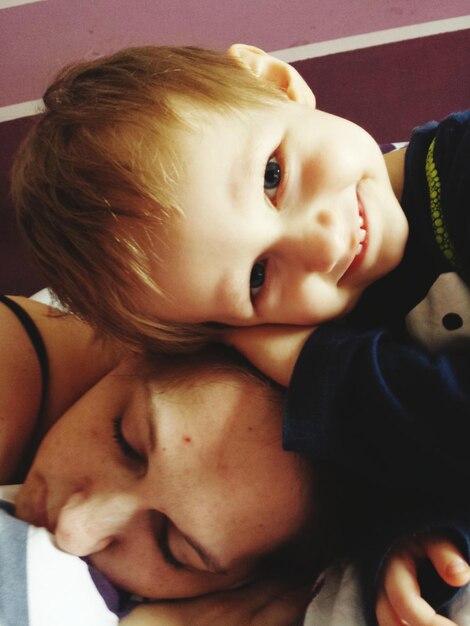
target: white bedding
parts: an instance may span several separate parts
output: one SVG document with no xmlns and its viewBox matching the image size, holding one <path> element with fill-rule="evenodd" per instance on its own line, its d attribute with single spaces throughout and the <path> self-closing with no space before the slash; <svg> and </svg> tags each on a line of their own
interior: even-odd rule
<svg viewBox="0 0 470 626">
<path fill-rule="evenodd" d="M 46 529 L 29 526 L 27 533 L 26 558 L 26 577 L 28 626 L 117 626 L 118 617 L 108 609 L 102 597 L 97 590 L 92 580 L 86 563 L 78 557 L 64 553 L 55 547 L 52 536 Z M 0 499 L 13 503 L 19 486 L 0 487 Z M 16 622 L 5 622 L 4 612 L 0 609 L 0 626 L 18 626 Z"/>
</svg>

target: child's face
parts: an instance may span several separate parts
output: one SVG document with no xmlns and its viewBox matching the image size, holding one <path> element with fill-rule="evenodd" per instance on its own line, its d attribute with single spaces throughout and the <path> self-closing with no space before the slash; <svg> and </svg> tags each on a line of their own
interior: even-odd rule
<svg viewBox="0 0 470 626">
<path fill-rule="evenodd" d="M 273 323 L 318 324 L 349 312 L 368 285 L 393 269 L 401 259 L 407 232 L 406 220 L 392 189 L 382 155 L 372 138 L 355 124 L 286 98 L 285 104 L 239 115 L 214 115 L 211 120 L 201 120 L 197 131 L 181 142 L 182 161 L 187 165 L 177 197 L 185 215 L 177 215 L 169 226 L 167 244 L 160 254 L 162 260 L 155 269 L 155 278 L 169 298 L 152 301 L 152 314 L 171 322 L 217 322 L 237 326 Z"/>
<path fill-rule="evenodd" d="M 186 597 L 232 586 L 246 577 L 259 556 L 277 547 L 298 531 L 307 516 L 312 493 L 309 480 L 296 455 L 281 450 L 281 416 L 251 382 L 226 374 L 203 374 L 195 383 L 168 388 L 156 382 L 144 385 L 122 367 L 106 377 L 92 389 L 57 422 L 43 441 L 17 501 L 17 517 L 36 525 L 45 526 L 54 534 L 58 547 L 78 556 L 91 555 L 91 562 L 117 585 L 136 593 L 156 599 Z"/>
</svg>

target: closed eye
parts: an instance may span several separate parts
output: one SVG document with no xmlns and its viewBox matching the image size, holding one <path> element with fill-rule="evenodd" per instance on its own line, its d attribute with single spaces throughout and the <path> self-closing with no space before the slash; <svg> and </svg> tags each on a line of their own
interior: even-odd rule
<svg viewBox="0 0 470 626">
<path fill-rule="evenodd" d="M 156 538 L 158 546 L 165 562 L 172 567 L 179 570 L 196 573 L 202 573 L 207 574 L 218 573 L 220 572 L 213 572 L 206 568 L 202 569 L 198 567 L 193 567 L 178 560 L 173 553 L 170 547 L 169 537 L 170 521 L 166 516 L 164 519 L 160 527 L 160 529 Z"/>
<path fill-rule="evenodd" d="M 123 416 L 119 415 L 113 419 L 113 437 L 121 451 L 125 456 L 134 461 L 143 461 L 142 457 L 131 445 L 127 440 L 124 435 L 122 429 Z"/>
<path fill-rule="evenodd" d="M 202 574 L 228 575 L 227 569 L 223 567 L 219 561 L 197 542 L 186 535 L 180 533 L 180 538 L 187 542 L 197 555 L 200 560 L 204 565 L 204 568 L 192 566 L 181 562 L 176 558 L 171 550 L 169 536 L 170 529 L 177 530 L 171 526 L 170 518 L 164 516 L 162 521 L 157 519 L 157 514 L 151 515 L 154 525 L 158 524 L 158 530 L 155 534 L 156 541 L 165 562 L 176 569 Z"/>
<path fill-rule="evenodd" d="M 162 555 L 165 562 L 173 568 L 181 570 L 192 571 L 188 566 L 180 562 L 173 554 L 170 549 L 168 540 L 168 536 L 169 520 L 165 517 L 159 532 L 157 536 L 157 543 Z"/>
</svg>

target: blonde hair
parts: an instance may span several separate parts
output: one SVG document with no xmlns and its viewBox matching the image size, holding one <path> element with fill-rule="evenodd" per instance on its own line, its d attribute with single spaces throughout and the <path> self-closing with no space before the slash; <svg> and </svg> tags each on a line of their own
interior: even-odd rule
<svg viewBox="0 0 470 626">
<path fill-rule="evenodd" d="M 20 225 L 45 276 L 65 307 L 91 323 L 100 333 L 116 338 L 136 348 L 155 348 L 169 352 L 182 351 L 205 342 L 215 331 L 206 325 L 173 325 L 145 316 L 138 310 L 136 294 L 147 293 L 149 298 L 161 292 L 150 273 L 152 263 L 158 260 L 158 244 L 164 237 L 164 226 L 172 212 L 182 209 L 175 204 L 181 168 L 174 137 L 192 126 L 184 114 L 193 107 L 207 113 L 229 113 L 272 104 L 285 97 L 283 92 L 253 75 L 225 54 L 191 47 L 148 47 L 124 49 L 114 55 L 66 67 L 44 94 L 45 111 L 20 148 L 12 170 L 12 190 Z"/>
</svg>

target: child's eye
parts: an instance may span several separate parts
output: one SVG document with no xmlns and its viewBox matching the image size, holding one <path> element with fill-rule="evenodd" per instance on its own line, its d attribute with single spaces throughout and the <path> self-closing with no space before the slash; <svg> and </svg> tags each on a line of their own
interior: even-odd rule
<svg viewBox="0 0 470 626">
<path fill-rule="evenodd" d="M 122 426 L 123 416 L 116 416 L 113 421 L 113 438 L 117 443 L 121 451 L 130 459 L 136 461 L 142 461 L 142 457 L 130 444 L 125 437 L 122 430 Z"/>
<path fill-rule="evenodd" d="M 251 271 L 250 278 L 250 294 L 251 298 L 256 297 L 261 290 L 263 285 L 265 281 L 266 265 L 266 261 L 257 261 L 254 265 Z"/>
<path fill-rule="evenodd" d="M 267 195 L 270 199 L 274 199 L 276 195 L 277 189 L 281 181 L 282 173 L 281 167 L 276 158 L 275 157 L 271 157 L 266 165 L 264 176 L 264 189 Z"/>
</svg>

